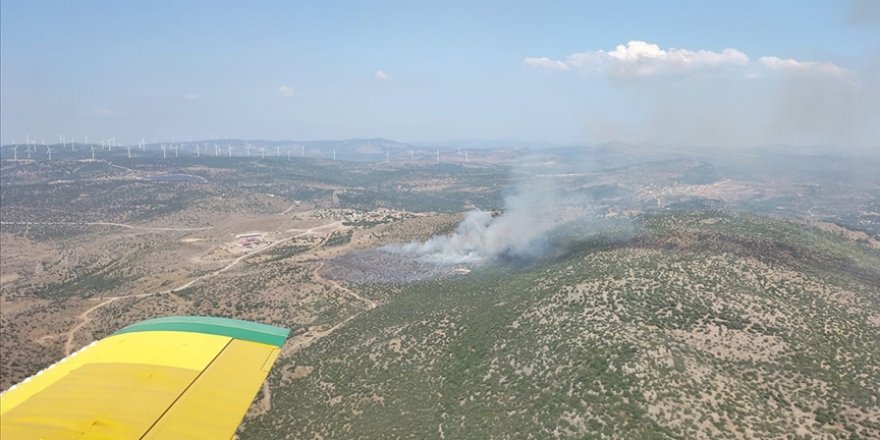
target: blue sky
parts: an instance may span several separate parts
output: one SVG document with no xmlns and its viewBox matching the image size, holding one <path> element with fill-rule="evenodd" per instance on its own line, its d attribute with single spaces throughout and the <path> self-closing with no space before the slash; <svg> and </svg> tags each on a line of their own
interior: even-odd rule
<svg viewBox="0 0 880 440">
<path fill-rule="evenodd" d="M 615 139 L 634 142 L 740 145 L 776 143 L 877 146 L 880 138 L 880 31 L 877 1 L 819 1 L 463 2 L 208 2 L 28 1 L 4 0 L 0 5 L 0 126 L 3 144 L 27 135 L 50 139 L 115 136 L 122 141 L 223 136 L 257 139 L 335 139 L 357 137 L 385 137 L 408 141 L 444 141 L 458 139 L 514 139 L 568 143 L 597 143 Z"/>
</svg>

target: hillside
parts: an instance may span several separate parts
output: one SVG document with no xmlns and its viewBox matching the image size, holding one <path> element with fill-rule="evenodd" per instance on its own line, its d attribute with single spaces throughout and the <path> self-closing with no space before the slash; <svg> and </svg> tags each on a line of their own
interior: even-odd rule
<svg viewBox="0 0 880 440">
<path fill-rule="evenodd" d="M 379 307 L 355 317 L 344 327 L 291 356 L 280 359 L 270 376 L 271 409 L 244 424 L 241 438 L 875 438 L 880 436 L 880 290 L 880 253 L 860 243 L 798 224 L 755 216 L 702 212 L 639 216 L 633 237 L 618 240 L 568 237 L 564 251 L 547 263 L 529 268 L 483 267 L 466 275 L 397 286 L 376 284 L 356 286 L 363 295 L 384 300 Z"/>
</svg>

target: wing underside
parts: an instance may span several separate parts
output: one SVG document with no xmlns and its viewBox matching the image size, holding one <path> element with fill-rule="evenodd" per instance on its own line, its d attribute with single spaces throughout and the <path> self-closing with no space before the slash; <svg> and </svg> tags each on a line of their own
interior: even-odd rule
<svg viewBox="0 0 880 440">
<path fill-rule="evenodd" d="M 243 416 L 279 354 L 279 350 L 289 332 L 285 329 L 242 321 L 218 318 L 174 317 L 146 321 L 130 326 L 75 353 L 0 395 L 0 430 L 4 438 L 27 439 L 215 439 L 232 437 Z"/>
</svg>

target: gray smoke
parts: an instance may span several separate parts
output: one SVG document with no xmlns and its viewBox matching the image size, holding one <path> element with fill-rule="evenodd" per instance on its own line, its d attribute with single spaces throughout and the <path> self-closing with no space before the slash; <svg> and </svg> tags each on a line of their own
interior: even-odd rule
<svg viewBox="0 0 880 440">
<path fill-rule="evenodd" d="M 520 185 L 515 193 L 505 198 L 503 211 L 500 215 L 490 211 L 476 210 L 469 212 L 451 235 L 435 237 L 425 242 L 412 242 L 407 244 L 386 246 L 381 249 L 388 252 L 410 255 L 423 261 L 438 264 L 467 264 L 500 259 L 531 259 L 541 256 L 547 249 L 548 231 L 572 218 L 573 210 L 563 206 L 561 193 L 550 179 L 534 179 Z"/>
</svg>

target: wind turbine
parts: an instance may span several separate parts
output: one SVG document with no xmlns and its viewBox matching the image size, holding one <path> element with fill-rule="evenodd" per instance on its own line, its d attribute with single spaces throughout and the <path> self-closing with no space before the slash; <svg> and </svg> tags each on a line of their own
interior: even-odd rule
<svg viewBox="0 0 880 440">
<path fill-rule="evenodd" d="M 95 160 L 95 149 L 94 145 L 91 145 L 91 149 L 90 147 L 91 152 L 91 156 L 93 161 Z"/>
<path fill-rule="evenodd" d="M 167 159 L 166 148 L 165 144 L 162 144 L 161 147 L 163 154 L 163 159 Z"/>
<path fill-rule="evenodd" d="M 250 144 L 247 144 L 246 147 L 247 157 L 250 157 L 250 151 L 251 147 Z"/>
<path fill-rule="evenodd" d="M 127 146 L 128 156 L 129 159 L 131 159 L 131 146 Z"/>
<path fill-rule="evenodd" d="M 288 148 L 287 153 L 287 160 L 290 161 L 290 151 Z"/>
<path fill-rule="evenodd" d="M 440 152 L 438 148 L 436 151 L 436 162 L 439 163 L 440 161 Z"/>
<path fill-rule="evenodd" d="M 228 157 L 231 158 L 232 156 L 232 149 L 230 145 L 227 145 Z"/>
<path fill-rule="evenodd" d="M 175 145 L 175 157 L 176 159 L 179 155 L 179 147 L 180 147 L 179 145 Z"/>
<path fill-rule="evenodd" d="M 468 150 L 465 150 L 465 162 L 469 162 L 469 159 Z"/>
<path fill-rule="evenodd" d="M 50 146 L 47 146 L 48 160 L 51 161 L 52 159 L 52 151 Z"/>
<path fill-rule="evenodd" d="M 335 161 L 337 160 L 336 151 L 337 150 L 333 149 L 333 160 Z"/>
<path fill-rule="evenodd" d="M 16 143 L 13 147 L 14 156 L 14 160 L 17 161 L 17 152 L 18 146 Z"/>
<path fill-rule="evenodd" d="M 386 149 L 386 161 L 384 162 L 389 163 L 390 163 L 390 159 L 389 150 Z"/>
<path fill-rule="evenodd" d="M 200 157 L 200 148 L 198 144 L 196 144 L 195 149 L 196 149 L 197 157 Z"/>
<path fill-rule="evenodd" d="M 261 157 L 261 159 L 264 159 L 265 157 L 265 147 L 260 147 Z"/>
<path fill-rule="evenodd" d="M 280 155 L 280 147 L 278 146 L 276 146 L 276 157 L 279 157 Z"/>
<path fill-rule="evenodd" d="M 214 146 L 215 152 L 215 156 L 216 158 L 219 154 L 219 147 L 215 142 Z"/>
</svg>

